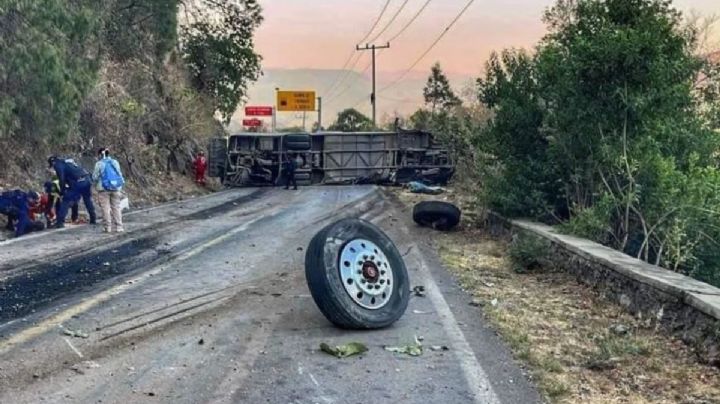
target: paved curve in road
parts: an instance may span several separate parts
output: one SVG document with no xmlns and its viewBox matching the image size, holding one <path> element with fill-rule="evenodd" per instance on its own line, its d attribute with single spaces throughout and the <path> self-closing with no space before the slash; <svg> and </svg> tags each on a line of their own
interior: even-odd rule
<svg viewBox="0 0 720 404">
<path fill-rule="evenodd" d="M 486 326 L 478 309 L 467 305 L 469 300 L 439 263 L 430 245 L 433 231 L 414 227 L 407 210 L 375 187 L 309 187 L 296 192 L 271 189 L 227 191 L 194 201 L 164 206 L 130 215 L 128 236 L 101 236 L 91 227 L 35 236 L 34 245 L 53 240 L 48 251 L 29 251 L 16 242 L 0 244 L 0 400 L 15 403 L 53 402 L 284 403 L 534 403 L 541 399 L 493 331 Z M 313 303 L 304 280 L 304 252 L 310 239 L 320 228 L 336 219 L 353 216 L 371 220 L 386 231 L 404 254 L 412 285 L 425 285 L 427 296 L 412 298 L 406 315 L 388 329 L 361 332 L 340 330 L 329 324 Z M 340 360 L 318 352 L 319 343 L 340 344 L 353 341 L 363 341 L 370 349 L 366 354 Z M 449 351 L 425 351 L 421 357 L 398 356 L 382 348 L 412 342 L 416 336 L 423 336 L 425 346 L 446 345 Z M 57 254 L 57 243 L 65 243 L 64 260 L 47 265 L 48 254 Z M 88 338 L 66 335 L 80 329 Z"/>
</svg>

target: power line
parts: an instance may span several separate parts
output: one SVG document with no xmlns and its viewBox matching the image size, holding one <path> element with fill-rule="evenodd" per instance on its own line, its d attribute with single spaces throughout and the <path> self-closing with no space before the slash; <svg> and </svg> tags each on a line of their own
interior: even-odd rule
<svg viewBox="0 0 720 404">
<path fill-rule="evenodd" d="M 420 55 L 411 66 L 404 71 L 402 75 L 392 82 L 379 90 L 381 92 L 393 87 L 403 80 L 434 48 L 444 37 L 464 14 L 474 2 L 476 0 L 469 0 L 468 2 L 458 14 L 451 22 L 441 33 L 430 46 L 427 50 Z"/>
<path fill-rule="evenodd" d="M 392 42 L 403 34 L 415 21 L 424 11 L 432 0 L 427 0 L 424 4 L 419 10 L 401 29 L 401 30 L 389 39 L 389 42 Z"/>
<path fill-rule="evenodd" d="M 354 48 L 351 52 L 330 86 L 323 92 L 329 94 L 338 83 L 344 81 L 344 75 L 346 69 L 353 58 L 356 54 Z M 373 32 L 378 25 L 387 10 L 391 0 L 386 0 L 386 1 L 380 13 L 372 25 L 370 29 L 361 40 L 357 43 L 361 43 L 367 39 Z M 353 68 L 356 63 L 357 63 L 357 59 L 353 64 Z M 342 76 L 343 80 L 339 80 Z"/>
<path fill-rule="evenodd" d="M 376 34 L 373 38 L 368 41 L 369 43 L 373 43 L 382 35 L 386 32 L 395 21 L 399 15 L 403 10 L 406 6 L 408 4 L 409 0 L 404 0 L 404 1 L 399 8 L 380 32 Z M 363 41 L 360 41 L 361 45 Z"/>
<path fill-rule="evenodd" d="M 404 26 L 394 35 L 391 38 L 388 42 L 392 42 L 403 34 L 419 17 L 425 10 L 432 0 L 427 0 L 422 6 Z M 341 92 L 336 94 L 332 97 L 330 97 L 330 100 L 333 100 L 337 98 L 341 95 L 348 91 L 350 87 L 345 87 Z M 372 65 L 372 61 L 368 61 L 368 62 L 361 72 L 360 74 L 362 75 L 366 73 Z M 384 49 L 378 50 L 378 55 L 383 53 Z"/>
</svg>

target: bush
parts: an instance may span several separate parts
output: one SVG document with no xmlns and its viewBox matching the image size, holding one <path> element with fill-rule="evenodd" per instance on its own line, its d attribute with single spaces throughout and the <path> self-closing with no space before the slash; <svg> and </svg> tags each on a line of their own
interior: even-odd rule
<svg viewBox="0 0 720 404">
<path fill-rule="evenodd" d="M 559 1 L 544 16 L 550 30 L 532 56 L 522 51 L 505 51 L 488 61 L 485 78 L 478 80 L 479 99 L 495 112 L 475 146 L 479 153 L 489 156 L 483 171 L 486 175 L 484 196 L 490 208 L 510 216 L 533 216 L 547 222 L 562 223 L 562 230 L 606 244 L 641 259 L 720 286 L 720 168 L 720 132 L 716 131 L 719 106 L 718 69 L 694 54 L 697 42 L 695 30 L 684 23 L 682 15 L 665 0 L 585 0 L 576 2 Z M 702 76 L 704 85 L 696 85 Z"/>
<path fill-rule="evenodd" d="M 533 235 L 523 232 L 514 234 L 512 242 L 508 251 L 508 256 L 515 272 L 520 273 L 525 273 L 542 268 L 547 262 L 551 245 L 550 242 L 538 236 Z"/>
</svg>

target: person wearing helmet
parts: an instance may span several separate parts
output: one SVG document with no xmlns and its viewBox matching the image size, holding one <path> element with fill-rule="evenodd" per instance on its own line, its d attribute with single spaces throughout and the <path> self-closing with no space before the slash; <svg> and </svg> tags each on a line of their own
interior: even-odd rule
<svg viewBox="0 0 720 404">
<path fill-rule="evenodd" d="M 40 197 L 38 193 L 34 191 L 25 192 L 21 190 L 14 190 L 0 194 L 0 214 L 4 214 L 8 216 L 8 227 L 15 231 L 15 236 L 19 237 L 33 231 L 38 231 L 44 229 L 44 224 L 40 222 L 31 221 L 30 216 L 31 207 L 38 204 Z"/>
<path fill-rule="evenodd" d="M 62 197 L 60 208 L 57 214 L 55 228 L 64 228 L 65 220 L 69 208 L 82 199 L 88 213 L 91 224 L 97 224 L 95 209 L 92 200 L 92 180 L 90 174 L 71 159 L 56 157 L 58 156 L 52 156 L 48 158 L 48 164 L 55 172 L 59 181 L 60 190 Z"/>
</svg>

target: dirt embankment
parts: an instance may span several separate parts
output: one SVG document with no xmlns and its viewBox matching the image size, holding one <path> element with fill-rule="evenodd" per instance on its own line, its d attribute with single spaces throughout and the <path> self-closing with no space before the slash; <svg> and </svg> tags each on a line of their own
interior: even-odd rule
<svg viewBox="0 0 720 404">
<path fill-rule="evenodd" d="M 482 209 L 474 203 L 474 197 L 463 187 L 453 187 L 445 194 L 434 197 L 414 194 L 398 190 L 399 199 L 410 206 L 421 200 L 438 199 L 454 202 L 463 209 L 463 221 L 460 228 L 452 232 L 437 234 L 436 246 L 445 265 L 458 279 L 460 284 L 475 297 L 469 304 L 478 307 L 478 316 L 492 324 L 512 349 L 517 359 L 526 366 L 548 402 L 557 403 L 674 403 L 699 404 L 720 403 L 720 369 L 699 363 L 692 351 L 683 342 L 660 331 L 651 320 L 636 318 L 628 314 L 618 305 L 609 302 L 592 289 L 578 283 L 573 276 L 552 268 L 538 268 L 528 272 L 517 273 L 508 256 L 509 242 L 492 238 L 482 227 Z"/>
</svg>

